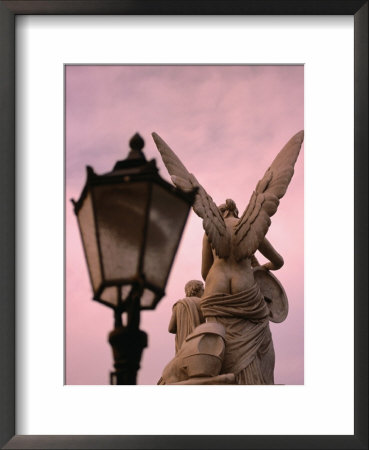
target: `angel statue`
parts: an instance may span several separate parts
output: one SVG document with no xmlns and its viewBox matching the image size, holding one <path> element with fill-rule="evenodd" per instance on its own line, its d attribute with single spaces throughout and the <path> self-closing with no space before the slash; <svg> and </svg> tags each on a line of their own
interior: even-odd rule
<svg viewBox="0 0 369 450">
<path fill-rule="evenodd" d="M 300 151 L 303 140 L 303 130 L 292 137 L 278 154 L 257 185 L 244 212 L 240 217 L 235 202 L 230 199 L 218 207 L 194 176 L 185 167 L 168 145 L 154 132 L 152 136 L 174 184 L 185 192 L 198 188 L 193 207 L 195 213 L 203 219 L 204 234 L 202 253 L 202 276 L 205 282 L 205 290 L 200 302 L 200 307 L 205 323 L 201 324 L 185 339 L 175 357 L 164 370 L 160 384 L 194 384 L 191 378 L 212 384 L 210 380 L 226 379 L 225 383 L 246 384 L 274 384 L 274 370 L 275 356 L 269 321 L 280 322 L 285 319 L 289 306 L 283 288 L 278 281 L 269 271 L 281 268 L 284 262 L 282 257 L 265 237 L 271 224 L 271 217 L 276 213 L 280 199 L 284 196 L 294 172 L 294 166 Z M 270 261 L 260 267 L 255 255 L 257 250 Z"/>
</svg>

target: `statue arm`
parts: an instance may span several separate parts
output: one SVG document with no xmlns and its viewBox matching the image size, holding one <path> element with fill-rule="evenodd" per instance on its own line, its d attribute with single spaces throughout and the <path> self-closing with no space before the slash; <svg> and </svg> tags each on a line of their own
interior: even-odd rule
<svg viewBox="0 0 369 450">
<path fill-rule="evenodd" d="M 214 260 L 212 250 L 206 234 L 204 234 L 202 252 L 202 267 L 201 272 L 203 280 L 205 281 L 208 274 L 212 265 Z"/>
<path fill-rule="evenodd" d="M 266 268 L 266 269 L 271 270 L 277 270 L 281 268 L 283 266 L 284 262 L 283 258 L 274 248 L 269 241 L 265 238 L 264 239 L 259 246 L 258 250 L 270 261 L 262 266 Z"/>
</svg>

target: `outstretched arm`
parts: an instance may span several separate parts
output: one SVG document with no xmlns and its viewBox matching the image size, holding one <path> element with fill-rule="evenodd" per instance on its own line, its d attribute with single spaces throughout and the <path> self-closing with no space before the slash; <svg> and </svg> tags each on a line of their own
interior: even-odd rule
<svg viewBox="0 0 369 450">
<path fill-rule="evenodd" d="M 205 281 L 209 271 L 213 263 L 213 255 L 210 244 L 209 242 L 206 234 L 204 234 L 202 252 L 202 267 L 201 272 L 203 280 Z"/>
<path fill-rule="evenodd" d="M 274 248 L 269 241 L 265 238 L 264 239 L 259 246 L 258 250 L 270 261 L 262 266 L 266 268 L 266 269 L 271 270 L 276 270 L 280 269 L 283 265 L 284 261 L 282 257 Z"/>
</svg>

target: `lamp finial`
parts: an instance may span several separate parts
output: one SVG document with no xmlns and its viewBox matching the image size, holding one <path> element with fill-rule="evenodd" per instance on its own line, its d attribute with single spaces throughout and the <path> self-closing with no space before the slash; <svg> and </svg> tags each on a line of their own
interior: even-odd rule
<svg viewBox="0 0 369 450">
<path fill-rule="evenodd" d="M 129 145 L 131 149 L 127 159 L 142 159 L 146 160 L 146 159 L 142 151 L 143 148 L 145 143 L 143 139 L 138 132 L 129 140 Z"/>
</svg>

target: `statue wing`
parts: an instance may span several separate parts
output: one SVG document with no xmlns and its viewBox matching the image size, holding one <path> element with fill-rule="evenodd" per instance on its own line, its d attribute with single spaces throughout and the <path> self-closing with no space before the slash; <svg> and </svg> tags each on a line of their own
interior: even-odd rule
<svg viewBox="0 0 369 450">
<path fill-rule="evenodd" d="M 286 191 L 294 172 L 294 166 L 300 151 L 305 132 L 301 131 L 294 136 L 289 141 L 278 154 L 271 165 L 267 170 L 263 178 L 259 181 L 247 207 L 235 228 L 235 232 L 234 249 L 236 260 L 240 260 L 246 257 L 251 257 L 255 252 L 264 238 L 268 230 L 271 223 L 270 217 L 274 215 L 277 210 L 279 203 L 279 199 L 283 197 Z"/>
<path fill-rule="evenodd" d="M 203 219 L 203 227 L 212 247 L 220 258 L 228 258 L 230 251 L 230 235 L 227 229 L 223 218 L 215 203 L 198 181 L 193 174 L 189 173 L 177 156 L 159 135 L 152 133 L 154 141 L 161 155 L 163 161 L 169 173 L 174 184 L 180 189 L 186 192 L 192 191 L 195 188 L 197 188 L 197 192 L 193 206 L 195 213 Z"/>
</svg>

